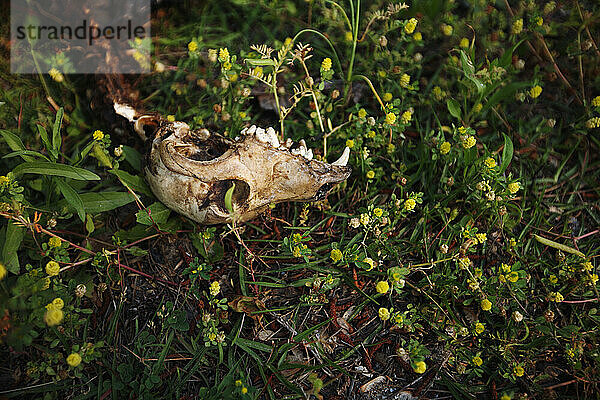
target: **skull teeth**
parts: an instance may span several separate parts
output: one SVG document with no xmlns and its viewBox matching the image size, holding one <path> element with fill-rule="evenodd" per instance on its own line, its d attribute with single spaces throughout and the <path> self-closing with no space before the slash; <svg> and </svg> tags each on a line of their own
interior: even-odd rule
<svg viewBox="0 0 600 400">
<path fill-rule="evenodd" d="M 308 149 L 305 155 L 304 156 L 308 161 L 312 160 L 313 156 L 313 154 L 312 149 Z"/>
<path fill-rule="evenodd" d="M 275 130 L 271 127 L 269 127 L 268 129 L 267 127 L 266 134 L 267 134 L 269 138 L 269 142 L 274 148 L 278 148 L 280 145 L 280 143 Z"/>
<path fill-rule="evenodd" d="M 349 160 L 350 150 L 350 148 L 346 146 L 342 154 L 339 159 L 332 163 L 331 165 L 342 166 L 346 166 Z"/>
</svg>

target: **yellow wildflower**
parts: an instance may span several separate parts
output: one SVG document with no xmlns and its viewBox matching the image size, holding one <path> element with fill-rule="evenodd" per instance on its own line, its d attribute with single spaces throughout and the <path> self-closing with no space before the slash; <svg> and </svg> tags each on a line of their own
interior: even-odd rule
<svg viewBox="0 0 600 400">
<path fill-rule="evenodd" d="M 95 130 L 93 133 L 93 139 L 97 141 L 101 141 L 104 137 L 104 133 L 100 130 Z"/>
<path fill-rule="evenodd" d="M 174 122 L 175 120 L 175 116 L 173 115 L 167 115 L 167 121 L 170 122 Z"/>
<path fill-rule="evenodd" d="M 523 20 L 521 17 L 513 22 L 512 28 L 511 30 L 513 34 L 517 35 L 521 33 L 523 29 Z"/>
<path fill-rule="evenodd" d="M 520 183 L 518 182 L 512 182 L 514 183 L 510 183 L 507 188 L 508 188 L 508 191 L 512 194 L 514 194 L 519 191 L 520 187 Z"/>
<path fill-rule="evenodd" d="M 497 166 L 495 159 L 491 158 L 493 157 L 489 157 L 484 160 L 484 164 L 485 164 L 487 168 L 491 169 Z"/>
<path fill-rule="evenodd" d="M 441 29 L 442 33 L 446 36 L 451 36 L 453 32 L 453 27 L 450 25 L 444 23 L 444 24 L 441 25 Z"/>
<path fill-rule="evenodd" d="M 538 86 L 540 85 L 536 85 L 530 89 L 529 93 L 531 98 L 535 99 L 535 98 L 539 97 L 542 92 L 542 87 Z"/>
<path fill-rule="evenodd" d="M 407 124 L 411 121 L 412 117 L 412 113 L 409 111 L 405 111 L 401 116 L 401 121 L 403 124 Z"/>
<path fill-rule="evenodd" d="M 558 282 L 558 279 L 556 275 L 553 274 L 549 276 L 549 279 L 550 283 L 555 284 Z"/>
<path fill-rule="evenodd" d="M 255 77 L 260 78 L 263 76 L 264 72 L 262 67 L 258 66 L 252 70 L 251 75 Z"/>
<path fill-rule="evenodd" d="M 79 353 L 71 353 L 66 359 L 67 363 L 72 367 L 76 367 L 81 363 L 82 359 Z"/>
<path fill-rule="evenodd" d="M 188 43 L 188 50 L 193 53 L 197 51 L 198 49 L 198 43 L 194 40 L 193 40 Z"/>
<path fill-rule="evenodd" d="M 389 113 L 386 115 L 385 122 L 390 125 L 391 125 L 395 123 L 397 117 L 396 116 L 394 113 Z"/>
<path fill-rule="evenodd" d="M 62 298 L 55 298 L 51 303 L 53 307 L 60 310 L 63 309 L 64 305 L 64 300 L 63 302 Z"/>
<path fill-rule="evenodd" d="M 515 271 L 511 271 L 507 276 L 506 274 L 506 279 L 511 282 L 514 283 L 518 281 L 519 277 L 518 273 Z"/>
<path fill-rule="evenodd" d="M 227 61 L 226 61 L 222 63 L 222 68 L 225 70 L 230 70 L 232 66 L 231 62 Z M 237 77 L 236 78 L 237 80 Z"/>
<path fill-rule="evenodd" d="M 238 380 L 235 381 L 235 386 L 240 387 L 238 386 L 242 386 L 242 381 L 238 379 Z"/>
<path fill-rule="evenodd" d="M 512 400 L 512 397 L 511 396 L 507 394 L 503 394 L 500 399 L 501 400 Z"/>
<path fill-rule="evenodd" d="M 480 356 L 476 356 L 474 357 L 473 357 L 472 361 L 474 365 L 478 366 L 478 367 L 482 365 L 483 361 Z"/>
<path fill-rule="evenodd" d="M 416 205 L 416 201 L 414 199 L 410 198 L 404 202 L 404 210 L 409 211 L 415 210 L 414 209 Z"/>
<path fill-rule="evenodd" d="M 382 216 L 383 212 L 384 211 L 380 208 L 376 208 L 373 210 L 373 214 L 377 217 L 378 217 L 378 218 Z"/>
<path fill-rule="evenodd" d="M 378 313 L 379 317 L 384 321 L 387 321 L 390 317 L 390 313 L 388 309 L 384 307 L 380 307 L 382 308 L 379 308 Z"/>
<path fill-rule="evenodd" d="M 361 108 L 358 112 L 358 117 L 361 118 L 365 118 L 367 114 L 366 110 L 363 108 Z"/>
<path fill-rule="evenodd" d="M 481 302 L 481 307 L 483 311 L 488 311 L 491 309 L 492 305 L 492 303 L 487 299 L 483 299 Z"/>
<path fill-rule="evenodd" d="M 535 21 L 536 25 L 541 26 L 543 25 L 544 21 L 542 17 L 540 16 L 541 17 L 537 17 Z"/>
<path fill-rule="evenodd" d="M 59 248 L 62 244 L 62 242 L 60 238 L 56 237 L 51 237 L 48 242 L 49 247 Z"/>
<path fill-rule="evenodd" d="M 404 31 L 408 34 L 412 34 L 415 30 L 418 23 L 418 20 L 415 18 L 411 18 L 404 27 Z"/>
<path fill-rule="evenodd" d="M 477 103 L 473 108 L 473 113 L 476 114 L 477 114 L 482 110 L 483 106 L 481 103 Z"/>
<path fill-rule="evenodd" d="M 445 141 L 440 145 L 440 153 L 444 155 L 448 153 L 451 149 L 451 145 L 449 142 Z"/>
<path fill-rule="evenodd" d="M 63 320 L 64 314 L 62 310 L 57 309 L 53 307 L 51 307 L 51 308 L 47 310 L 44 316 L 44 320 L 48 326 L 54 326 L 59 324 Z"/>
<path fill-rule="evenodd" d="M 416 32 L 413 36 L 414 40 L 417 41 L 421 41 L 422 39 L 422 33 L 420 32 Z"/>
<path fill-rule="evenodd" d="M 353 148 L 354 146 L 354 140 L 350 139 L 349 138 L 346 142 L 346 146 L 350 148 Z"/>
<path fill-rule="evenodd" d="M 337 262 L 341 260 L 343 256 L 342 252 L 338 249 L 333 249 L 330 254 L 330 258 L 335 262 Z"/>
<path fill-rule="evenodd" d="M 462 38 L 459 44 L 460 47 L 465 49 L 469 47 L 469 40 L 466 38 Z"/>
<path fill-rule="evenodd" d="M 476 144 L 476 140 L 474 136 L 470 135 L 466 135 L 462 137 L 461 138 L 461 143 L 463 147 L 463 148 L 468 149 L 472 147 Z"/>
<path fill-rule="evenodd" d="M 375 176 L 375 172 L 372 170 L 370 170 L 366 173 L 366 177 L 369 179 L 373 179 Z"/>
<path fill-rule="evenodd" d="M 219 282 L 215 281 L 216 282 L 212 282 L 209 289 L 211 296 L 217 296 L 221 290 Z"/>
<path fill-rule="evenodd" d="M 588 129 L 592 129 L 600 127 L 600 117 L 592 117 L 594 118 L 590 118 L 587 122 L 586 120 L 586 126 Z"/>
<path fill-rule="evenodd" d="M 349 42 L 353 41 L 353 36 L 352 32 L 348 31 L 345 34 L 345 40 Z"/>
<path fill-rule="evenodd" d="M 376 289 L 378 293 L 384 294 L 388 292 L 389 288 L 389 285 L 387 281 L 379 281 L 376 285 Z"/>
<path fill-rule="evenodd" d="M 513 368 L 513 374 L 518 377 L 520 377 L 524 375 L 524 368 L 521 366 L 517 366 Z"/>
<path fill-rule="evenodd" d="M 589 278 L 592 285 L 596 285 L 599 279 L 598 274 L 591 274 Z"/>
<path fill-rule="evenodd" d="M 64 79 L 64 77 L 62 73 L 55 68 L 51 68 L 48 72 L 52 79 L 59 83 L 63 81 Z"/>
<path fill-rule="evenodd" d="M 229 52 L 227 48 L 220 48 L 219 53 L 218 59 L 222 62 L 226 62 L 230 61 L 230 56 Z"/>
<path fill-rule="evenodd" d="M 389 102 L 393 99 L 393 95 L 391 93 L 387 92 L 382 96 L 383 101 L 388 102 Z M 598 101 L 600 105 L 600 96 L 596 97 L 599 99 Z"/>
<path fill-rule="evenodd" d="M 475 236 L 476 240 L 481 244 L 485 243 L 486 239 L 487 241 L 487 237 L 486 233 L 477 233 Z"/>
<path fill-rule="evenodd" d="M 376 132 L 372 130 L 371 130 L 367 133 L 367 137 L 373 139 L 371 138 L 375 138 L 376 134 Z"/>
<path fill-rule="evenodd" d="M 600 96 L 596 96 L 592 101 L 592 103 L 591 101 L 592 106 L 596 107 L 600 107 Z"/>
<path fill-rule="evenodd" d="M 413 367 L 414 372 L 421 374 L 425 372 L 427 367 L 425 362 L 423 361 L 419 361 L 415 363 Z"/>
<path fill-rule="evenodd" d="M 8 273 L 6 268 L 3 263 L 0 263 L 0 280 L 4 279 Z"/>
<path fill-rule="evenodd" d="M 59 274 L 60 269 L 60 265 L 55 261 L 49 261 L 46 265 L 45 269 L 46 273 L 50 276 L 55 276 Z"/>
<path fill-rule="evenodd" d="M 400 86 L 407 89 L 410 83 L 410 79 L 411 79 L 410 75 L 403 73 L 400 78 Z"/>
<path fill-rule="evenodd" d="M 332 61 L 330 58 L 326 58 L 322 61 L 321 65 L 321 69 L 324 71 L 328 71 L 331 69 L 332 65 Z"/>
<path fill-rule="evenodd" d="M 246 394 L 248 391 L 249 390 L 245 387 L 242 387 L 241 392 L 242 394 Z"/>
<path fill-rule="evenodd" d="M 484 332 L 485 330 L 485 325 L 483 323 L 477 322 L 475 325 L 475 332 L 478 334 L 480 334 Z"/>
</svg>

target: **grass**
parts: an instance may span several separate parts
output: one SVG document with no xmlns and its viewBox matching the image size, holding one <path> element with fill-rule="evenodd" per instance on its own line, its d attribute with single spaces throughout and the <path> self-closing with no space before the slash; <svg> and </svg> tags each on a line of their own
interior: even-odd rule
<svg viewBox="0 0 600 400">
<path fill-rule="evenodd" d="M 597 116 L 600 112 L 599 57 L 597 48 L 598 6 L 592 2 L 459 3 L 429 0 L 391 9 L 384 2 L 256 2 L 162 4 L 153 14 L 153 73 L 137 77 L 66 75 L 61 77 L 9 75 L 7 46 L 0 71 L 0 147 L 2 174 L 0 178 L 0 260 L 6 272 L 0 282 L 1 395 L 8 398 L 123 398 L 290 399 L 295 398 L 384 399 L 406 391 L 419 398 L 598 398 L 598 296 L 599 173 Z M 128 125 L 114 116 L 106 95 L 115 81 L 138 107 L 231 136 L 252 123 L 275 126 L 286 138 L 305 139 L 318 156 L 332 161 L 349 144 L 352 176 L 320 203 L 281 203 L 249 223 L 203 227 L 168 209 L 154 198 L 141 173 L 144 146 Z M 278 103 L 290 109 L 276 113 Z M 283 86 L 286 95 L 273 96 Z"/>
</svg>

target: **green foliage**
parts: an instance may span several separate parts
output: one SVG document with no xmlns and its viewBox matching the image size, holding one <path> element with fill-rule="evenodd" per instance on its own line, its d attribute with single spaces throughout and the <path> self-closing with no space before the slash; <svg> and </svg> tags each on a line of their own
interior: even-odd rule
<svg viewBox="0 0 600 400">
<path fill-rule="evenodd" d="M 259 2 L 252 6 L 239 1 L 163 7 L 156 14 L 152 72 L 123 87 L 142 108 L 235 138 L 243 127 L 273 121 L 282 139 L 305 140 L 317 158 L 330 161 L 350 146 L 353 175 L 317 204 L 278 204 L 250 223 L 201 228 L 156 200 L 143 177 L 144 144 L 132 133 L 104 118 L 95 78 L 68 74 L 71 62 L 59 54 L 50 61 L 61 75 L 9 76 L 6 61 L 1 64 L 0 125 L 0 216 L 0 327 L 1 355 L 12 375 L 0 396 L 60 398 L 67 397 L 253 399 L 352 397 L 372 376 L 389 375 L 395 387 L 415 387 L 425 397 L 431 387 L 459 398 L 494 397 L 505 399 L 541 394 L 563 398 L 592 398 L 598 391 L 598 272 L 600 87 L 597 42 L 599 6 L 592 2 L 559 3 L 426 0 L 406 5 L 355 1 Z M 225 194 L 224 204 L 235 220 L 234 183 Z M 387 382 L 380 393 L 390 394 Z"/>
</svg>

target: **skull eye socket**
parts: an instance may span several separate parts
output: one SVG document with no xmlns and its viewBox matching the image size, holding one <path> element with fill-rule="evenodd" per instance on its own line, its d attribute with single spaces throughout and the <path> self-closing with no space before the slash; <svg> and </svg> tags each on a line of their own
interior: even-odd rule
<svg viewBox="0 0 600 400">
<path fill-rule="evenodd" d="M 235 184 L 235 188 L 232 197 L 232 204 L 235 210 L 241 210 L 245 208 L 250 194 L 250 186 L 245 182 L 241 180 L 232 179 L 230 180 L 223 180 L 216 183 L 213 188 L 215 196 L 218 200 L 217 203 L 223 211 L 228 212 L 227 208 L 225 205 L 225 196 L 227 192 L 231 187 L 234 182 Z"/>
<path fill-rule="evenodd" d="M 196 161 L 211 161 L 223 155 L 230 147 L 230 141 L 224 138 L 214 135 L 204 138 L 198 135 L 192 135 L 186 139 L 183 145 L 176 146 L 176 151 L 187 158 Z"/>
</svg>

